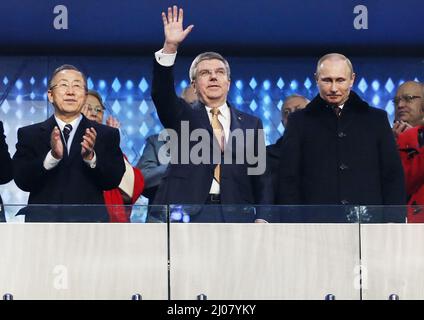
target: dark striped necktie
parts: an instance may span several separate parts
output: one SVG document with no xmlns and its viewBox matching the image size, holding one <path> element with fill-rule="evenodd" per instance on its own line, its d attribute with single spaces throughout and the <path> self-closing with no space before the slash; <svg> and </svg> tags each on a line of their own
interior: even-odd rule
<svg viewBox="0 0 424 320">
<path fill-rule="evenodd" d="M 71 124 L 66 124 L 63 130 L 64 140 L 65 138 L 65 143 L 67 144 L 70 134 L 72 130 L 73 129 Z"/>
</svg>

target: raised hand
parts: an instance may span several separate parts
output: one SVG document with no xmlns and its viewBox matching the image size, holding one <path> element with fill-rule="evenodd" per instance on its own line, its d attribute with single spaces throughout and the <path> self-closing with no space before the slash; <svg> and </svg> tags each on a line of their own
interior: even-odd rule
<svg viewBox="0 0 424 320">
<path fill-rule="evenodd" d="M 185 29 L 183 29 L 183 8 L 178 9 L 177 5 L 172 7 L 174 8 L 168 7 L 167 15 L 162 11 L 162 18 L 164 27 L 165 41 L 164 45 L 163 52 L 168 54 L 176 52 L 179 45 L 186 37 L 191 31 L 194 26 L 192 24 Z"/>
<path fill-rule="evenodd" d="M 119 129 L 120 127 L 120 123 L 117 119 L 112 116 L 109 116 L 106 121 L 106 125 L 111 127 Z"/>
<path fill-rule="evenodd" d="M 59 160 L 63 158 L 64 147 L 61 138 L 61 133 L 58 127 L 56 126 L 55 126 L 51 134 L 51 140 L 50 142 L 52 155 L 55 159 Z"/>
<path fill-rule="evenodd" d="M 81 154 L 83 159 L 86 160 L 92 160 L 94 156 L 94 148 L 97 134 L 94 128 L 90 127 L 92 128 L 87 128 L 85 133 L 83 137 L 83 141 L 81 143 Z"/>
</svg>

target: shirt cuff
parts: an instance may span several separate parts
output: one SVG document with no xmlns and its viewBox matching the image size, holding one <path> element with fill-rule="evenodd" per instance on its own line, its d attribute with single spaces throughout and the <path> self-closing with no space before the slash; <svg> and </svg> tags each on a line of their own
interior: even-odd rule
<svg viewBox="0 0 424 320">
<path fill-rule="evenodd" d="M 96 166 L 96 155 L 95 151 L 93 151 L 94 155 L 92 159 L 90 160 L 85 160 L 84 158 L 84 162 L 89 165 L 90 168 L 94 169 Z"/>
<path fill-rule="evenodd" d="M 157 62 L 161 65 L 165 67 L 169 67 L 174 65 L 177 53 L 168 54 L 164 53 L 163 54 L 163 49 L 158 50 L 160 51 L 155 52 L 155 57 Z"/>
<path fill-rule="evenodd" d="M 43 165 L 46 170 L 50 170 L 57 166 L 61 159 L 57 159 L 53 157 L 51 149 L 46 156 L 46 157 L 44 160 Z"/>
</svg>

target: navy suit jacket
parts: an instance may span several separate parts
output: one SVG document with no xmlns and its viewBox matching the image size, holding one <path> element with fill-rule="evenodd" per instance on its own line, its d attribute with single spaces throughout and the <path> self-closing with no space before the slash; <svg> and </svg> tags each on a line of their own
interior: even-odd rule
<svg viewBox="0 0 424 320">
<path fill-rule="evenodd" d="M 190 105 L 176 95 L 174 86 L 173 67 L 166 67 L 159 65 L 155 60 L 154 67 L 152 90 L 152 96 L 160 119 L 165 128 L 171 128 L 177 132 L 179 137 L 179 156 L 191 151 L 198 141 L 190 142 L 188 150 L 182 151 L 181 145 L 188 142 L 182 141 L 181 122 L 188 121 L 190 133 L 197 129 L 206 129 L 209 135 L 209 139 L 212 151 L 213 132 L 205 106 L 201 103 Z M 208 196 L 213 178 L 215 165 L 211 161 L 207 164 L 194 164 L 190 159 L 188 164 L 182 164 L 180 160 L 178 164 L 173 164 L 175 155 L 171 153 L 171 163 L 168 168 L 163 182 L 160 186 L 154 201 L 155 204 L 204 204 Z M 221 164 L 221 180 L 220 184 L 221 204 L 226 205 L 238 205 L 271 204 L 273 197 L 271 180 L 266 174 L 260 175 L 248 175 L 248 167 L 256 167 L 256 164 L 248 164 L 245 156 L 243 163 L 237 164 L 236 159 L 235 145 L 233 145 L 231 164 Z M 254 143 L 245 145 L 244 150 L 248 150 L 251 154 L 258 155 L 258 144 L 262 144 L 263 151 L 265 151 L 265 144 L 264 139 L 258 139 L 258 130 L 262 129 L 262 124 L 260 119 L 237 110 L 227 102 L 230 108 L 231 118 L 230 132 L 238 129 L 242 131 L 245 137 L 248 129 L 253 129 L 255 139 Z M 262 160 L 266 161 L 265 152 Z M 232 142 L 228 141 L 227 147 Z"/>
<path fill-rule="evenodd" d="M 63 158 L 56 167 L 50 170 L 46 170 L 43 165 L 44 160 L 50 149 L 50 139 L 52 130 L 57 124 L 53 116 L 43 122 L 18 129 L 18 141 L 16 147 L 16 152 L 13 158 L 14 170 L 14 178 L 18 187 L 25 191 L 30 192 L 28 204 L 65 204 L 80 205 L 91 204 L 104 206 L 103 191 L 117 188 L 125 171 L 125 166 L 119 145 L 120 139 L 118 130 L 89 120 L 83 116 L 73 139 L 69 156 L 66 151 Z M 26 221 L 83 221 L 87 222 L 108 221 L 107 212 L 101 206 L 98 210 L 84 209 L 80 207 L 75 210 L 65 212 L 55 209 L 45 213 L 38 210 L 26 210 Z M 94 148 L 96 155 L 96 168 L 91 168 L 82 160 L 80 143 L 86 129 L 91 127 L 96 130 L 97 136 Z"/>
</svg>

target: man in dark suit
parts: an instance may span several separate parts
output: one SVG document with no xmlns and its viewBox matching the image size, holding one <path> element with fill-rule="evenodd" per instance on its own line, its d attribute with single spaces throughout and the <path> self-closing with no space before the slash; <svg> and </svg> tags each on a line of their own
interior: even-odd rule
<svg viewBox="0 0 424 320">
<path fill-rule="evenodd" d="M 12 161 L 10 155 L 8 151 L 8 147 L 6 143 L 4 132 L 3 124 L 0 120 L 0 184 L 5 184 L 12 180 L 13 176 L 13 170 Z M 3 204 L 1 196 L 0 197 L 0 222 L 6 222 Z"/>
<path fill-rule="evenodd" d="M 230 85 L 230 68 L 228 62 L 219 54 L 212 52 L 202 53 L 194 59 L 190 69 L 190 81 L 200 102 L 190 105 L 176 95 L 174 86 L 173 67 L 178 47 L 192 29 L 192 25 L 183 30 L 183 11 L 175 6 L 168 9 L 168 14 L 162 13 L 165 37 L 164 47 L 156 53 L 153 73 L 152 96 L 160 119 L 165 128 L 176 132 L 177 140 L 171 136 L 171 162 L 163 182 L 160 186 L 154 201 L 154 204 L 235 205 L 233 209 L 204 208 L 199 211 L 200 206 L 194 206 L 192 212 L 197 214 L 190 216 L 192 222 L 248 222 L 269 220 L 269 218 L 255 211 L 254 204 L 270 204 L 272 200 L 272 186 L 269 178 L 264 174 L 266 163 L 265 147 L 261 121 L 255 117 L 241 112 L 230 105 L 227 101 L 227 97 Z M 240 133 L 245 139 L 249 130 L 253 133 L 253 138 L 249 143 L 231 140 L 231 134 Z M 248 158 L 236 163 L 235 159 L 237 152 L 258 157 L 257 163 L 248 163 Z M 194 141 L 186 138 L 186 133 L 202 135 Z M 203 160 L 209 156 L 209 161 L 196 161 L 193 155 L 199 155 Z M 263 171 L 256 174 L 249 169 L 263 167 Z M 206 147 L 199 150 L 199 140 Z M 219 161 L 213 161 L 217 150 Z M 233 161 L 220 161 L 226 157 Z"/>
<path fill-rule="evenodd" d="M 34 206 L 27 207 L 24 211 L 27 221 L 34 222 L 42 221 L 51 222 L 62 222 L 66 221 L 81 222 L 93 222 L 108 221 L 108 214 L 104 207 L 103 190 L 115 189 L 119 184 L 125 170 L 122 154 L 119 145 L 120 138 L 118 130 L 89 120 L 81 114 L 81 110 L 86 100 L 87 92 L 86 79 L 82 72 L 72 65 L 63 65 L 55 70 L 49 82 L 48 98 L 54 107 L 54 115 L 45 121 L 19 129 L 15 155 L 13 156 L 15 182 L 19 188 L 30 193 L 28 203 L 32 205 L 36 204 L 55 205 L 82 205 L 74 208 L 65 208 L 49 206 L 42 208 Z M 99 205 L 99 207 L 82 207 L 87 204 L 92 205 Z"/>
<path fill-rule="evenodd" d="M 272 178 L 272 183 L 274 190 L 275 202 L 277 197 L 277 192 L 275 191 L 279 189 L 279 169 L 281 165 L 280 160 L 281 153 L 280 149 L 283 141 L 283 137 L 281 137 L 273 144 L 266 146 L 267 158 L 267 168 Z M 298 110 L 304 109 L 310 101 L 303 96 L 296 94 L 292 94 L 285 99 L 281 110 L 282 116 L 281 122 L 285 129 L 287 126 L 288 118 L 290 114 Z"/>
<path fill-rule="evenodd" d="M 284 135 L 281 156 L 279 203 L 293 205 L 404 205 L 406 200 L 403 171 L 392 132 L 385 111 L 371 107 L 351 90 L 355 77 L 351 61 L 341 54 L 329 54 L 322 57 L 317 63 L 316 77 L 319 93 L 306 108 L 292 114 L 289 119 L 288 126 Z M 405 212 L 398 211 L 400 216 Z"/>
<path fill-rule="evenodd" d="M 146 139 L 145 146 L 142 154 L 136 166 L 138 168 L 142 171 L 144 176 L 145 182 L 145 187 L 143 191 L 143 196 L 149 199 L 150 202 L 152 202 L 156 194 L 159 185 L 161 181 L 164 176 L 170 160 L 168 151 L 164 156 L 161 162 L 159 156 L 159 151 L 161 147 L 165 144 L 165 141 L 159 141 L 159 135 L 155 134 L 150 136 Z"/>
</svg>

